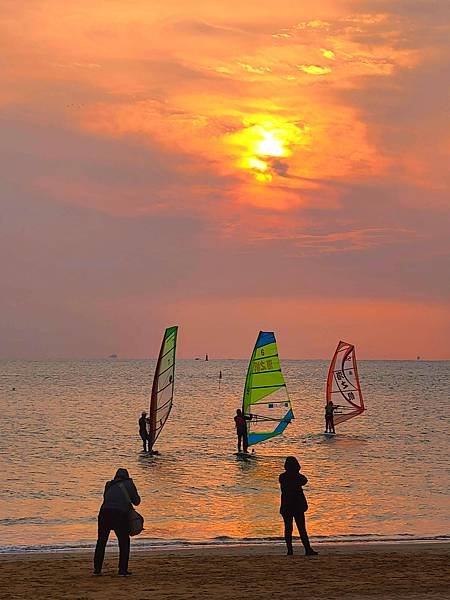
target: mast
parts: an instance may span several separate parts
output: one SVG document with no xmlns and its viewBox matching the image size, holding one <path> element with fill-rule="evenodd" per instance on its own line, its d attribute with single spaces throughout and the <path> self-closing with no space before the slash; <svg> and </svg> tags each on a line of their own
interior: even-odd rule
<svg viewBox="0 0 450 600">
<path fill-rule="evenodd" d="M 169 416 L 172 407 L 174 386 L 176 346 L 178 326 L 174 326 L 166 329 L 163 337 L 153 380 L 149 413 L 149 445 L 151 449 L 159 436 Z"/>
<path fill-rule="evenodd" d="M 248 422 L 248 439 L 249 445 L 256 444 L 281 434 L 294 417 L 279 359 L 277 346 L 274 333 L 260 331 L 253 350 L 247 372 L 242 405 L 242 413 L 254 415 L 252 420 Z"/>
<path fill-rule="evenodd" d="M 334 424 L 336 425 L 349 420 L 363 413 L 365 408 L 358 374 L 355 347 L 351 344 L 340 340 L 336 349 L 329 368 L 327 379 L 326 397 L 328 401 L 332 400 L 339 408 L 334 415 Z M 338 405 L 341 400 L 345 401 L 345 405 Z"/>
</svg>

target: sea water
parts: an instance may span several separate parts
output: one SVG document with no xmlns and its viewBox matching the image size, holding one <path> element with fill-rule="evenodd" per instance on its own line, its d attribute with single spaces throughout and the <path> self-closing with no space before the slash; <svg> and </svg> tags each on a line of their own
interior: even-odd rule
<svg viewBox="0 0 450 600">
<path fill-rule="evenodd" d="M 297 456 L 309 481 L 305 489 L 309 504 L 307 523 L 313 540 L 445 539 L 449 533 L 449 362 L 359 361 L 359 372 L 367 409 L 365 414 L 338 427 L 336 437 L 324 437 L 324 393 L 328 362 L 284 360 L 282 364 L 296 417 L 283 436 L 255 446 L 255 455 L 246 460 L 237 456 L 233 415 L 240 405 L 247 364 L 245 360 L 178 360 L 173 412 L 157 444 L 160 456 L 143 454 L 137 424 L 141 411 L 147 409 L 155 360 L 85 360 L 81 361 L 0 361 L 0 465 L 2 488 L 0 496 L 0 550 L 42 548 L 86 547 L 95 543 L 97 514 L 105 484 L 120 466 L 128 469 L 143 499 L 139 509 L 147 521 L 138 543 L 156 545 L 275 539 L 282 535 L 278 480 L 286 455 Z"/>
</svg>

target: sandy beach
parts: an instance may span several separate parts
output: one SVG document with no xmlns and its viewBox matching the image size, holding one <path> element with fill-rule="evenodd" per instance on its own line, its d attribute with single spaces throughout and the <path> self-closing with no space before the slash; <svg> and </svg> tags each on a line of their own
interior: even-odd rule
<svg viewBox="0 0 450 600">
<path fill-rule="evenodd" d="M 300 549 L 292 558 L 281 554 L 282 546 L 251 546 L 172 551 L 133 551 L 130 566 L 134 576 L 124 579 L 116 575 L 117 554 L 111 550 L 107 553 L 103 576 L 97 577 L 92 576 L 92 554 L 87 552 L 77 553 L 3 555 L 0 562 L 0 598 L 6 600 L 30 598 L 67 599 L 159 599 L 232 599 L 243 598 L 268 600 L 274 596 L 288 600 L 301 598 L 322 599 L 350 598 L 355 599 L 381 598 L 388 600 L 446 599 L 450 597 L 450 544 L 395 544 L 328 546 L 319 546 L 320 557 L 305 558 Z"/>
</svg>

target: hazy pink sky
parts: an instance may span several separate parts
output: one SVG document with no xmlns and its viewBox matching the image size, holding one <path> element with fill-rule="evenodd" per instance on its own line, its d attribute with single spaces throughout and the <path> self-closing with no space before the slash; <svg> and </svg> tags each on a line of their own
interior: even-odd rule
<svg viewBox="0 0 450 600">
<path fill-rule="evenodd" d="M 283 357 L 329 357 L 340 338 L 355 343 L 361 358 L 450 358 L 450 158 L 450 4 L 441 0 L 315 0 L 261 0 L 257 2 L 178 0 L 14 0 L 0 0 L 0 181 L 1 223 L 0 357 L 155 356 L 164 327 L 180 324 L 179 356 L 247 357 L 260 329 L 276 331 Z"/>
</svg>

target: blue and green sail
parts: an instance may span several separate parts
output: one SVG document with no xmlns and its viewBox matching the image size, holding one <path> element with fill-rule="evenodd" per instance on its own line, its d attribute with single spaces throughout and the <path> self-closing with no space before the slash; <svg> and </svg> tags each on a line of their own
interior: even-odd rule
<svg viewBox="0 0 450 600">
<path fill-rule="evenodd" d="M 282 434 L 288 425 L 294 417 L 284 378 L 281 369 L 275 336 L 273 332 L 264 332 L 260 331 L 250 360 L 245 384 L 242 409 L 243 413 L 247 415 L 252 414 L 252 419 L 248 422 L 248 440 L 250 446 Z"/>
</svg>

